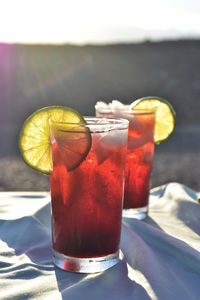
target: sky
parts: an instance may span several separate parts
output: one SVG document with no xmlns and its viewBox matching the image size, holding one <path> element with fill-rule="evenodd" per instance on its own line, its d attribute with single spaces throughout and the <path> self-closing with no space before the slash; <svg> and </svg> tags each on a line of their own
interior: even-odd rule
<svg viewBox="0 0 200 300">
<path fill-rule="evenodd" d="M 143 40 L 153 40 L 174 39 L 183 37 L 188 38 L 200 38 L 200 0 L 100 0 L 0 0 L 0 42 L 17 43 L 53 43 L 60 44 L 64 43 L 85 44 L 100 44 L 120 42 L 139 42 Z"/>
</svg>

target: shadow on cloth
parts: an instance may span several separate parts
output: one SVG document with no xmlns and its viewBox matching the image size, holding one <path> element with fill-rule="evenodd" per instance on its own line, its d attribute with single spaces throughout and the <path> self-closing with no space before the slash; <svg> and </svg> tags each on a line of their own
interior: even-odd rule
<svg viewBox="0 0 200 300">
<path fill-rule="evenodd" d="M 190 189 L 184 186 L 183 185 L 183 189 L 191 199 L 191 201 L 186 200 L 184 201 L 180 201 L 179 204 L 178 209 L 176 214 L 177 214 L 178 219 L 179 219 L 183 222 L 191 229 L 196 233 L 199 235 L 200 235 L 200 224 L 199 220 L 200 212 L 200 206 L 198 202 L 197 201 L 197 195 Z"/>
<path fill-rule="evenodd" d="M 198 252 L 184 242 L 179 240 L 152 226 L 142 221 L 132 219 L 132 220 L 124 222 L 122 226 L 121 249 L 128 263 L 132 268 L 132 269 L 140 272 L 144 277 L 155 297 L 164 300 L 173 299 L 176 294 L 176 299 L 198 299 L 199 295 L 199 280 L 200 276 L 199 259 L 200 257 Z M 144 282 L 140 281 L 143 286 Z"/>
<path fill-rule="evenodd" d="M 50 206 L 50 202 L 36 212 L 35 214 L 11 220 L 0 220 L 0 239 L 6 243 L 9 247 L 14 249 L 16 256 L 19 256 L 23 254 L 27 255 L 33 263 L 40 265 L 40 267 L 47 265 L 51 262 L 52 258 L 51 233 L 51 223 Z"/>
<path fill-rule="evenodd" d="M 63 271 L 59 269 L 55 268 L 55 272 L 59 290 L 62 296 L 62 299 L 71 299 L 75 300 L 82 299 L 93 299 L 97 300 L 108 299 L 113 299 L 117 300 L 126 299 L 136 299 L 151 300 L 144 288 L 140 285 L 128 277 L 128 271 L 125 259 L 123 259 L 117 264 L 111 268 L 103 272 L 94 274 L 81 274 Z"/>
</svg>

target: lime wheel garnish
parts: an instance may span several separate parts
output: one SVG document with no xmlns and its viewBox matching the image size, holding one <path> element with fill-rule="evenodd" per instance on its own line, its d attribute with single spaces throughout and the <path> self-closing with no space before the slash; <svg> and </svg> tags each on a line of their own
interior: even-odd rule
<svg viewBox="0 0 200 300">
<path fill-rule="evenodd" d="M 68 171 L 70 171 L 78 166 L 86 158 L 91 146 L 91 135 L 87 127 L 82 125 L 87 124 L 82 115 L 77 112 L 77 111 L 67 107 L 57 106 L 49 106 L 36 111 L 27 118 L 22 127 L 19 136 L 19 147 L 22 158 L 29 166 L 38 171 L 50 175 L 53 169 L 52 152 L 52 145 L 51 136 L 53 132 L 53 138 L 56 143 L 59 150 L 65 157 L 65 164 Z M 50 122 L 51 124 L 51 132 L 50 129 Z"/>
<path fill-rule="evenodd" d="M 136 100 L 130 104 L 130 108 L 134 110 L 146 109 L 155 110 L 156 112 L 156 117 L 155 128 L 154 139 L 155 143 L 159 143 L 169 137 L 173 131 L 175 127 L 175 120 L 176 114 L 174 109 L 170 103 L 167 100 L 160 97 L 154 96 L 147 96 L 149 97 L 144 97 L 137 100 Z"/>
</svg>

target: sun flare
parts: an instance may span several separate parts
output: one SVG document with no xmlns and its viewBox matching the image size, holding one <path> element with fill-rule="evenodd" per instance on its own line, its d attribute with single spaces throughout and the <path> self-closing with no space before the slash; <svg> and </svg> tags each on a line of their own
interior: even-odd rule
<svg viewBox="0 0 200 300">
<path fill-rule="evenodd" d="M 200 3 L 196 0 L 191 0 L 189 7 L 187 1 L 182 1 L 181 3 L 177 0 L 160 1 L 156 0 L 149 1 L 145 0 L 138 1 L 134 0 L 117 1 L 111 0 L 104 0 L 97 2 L 90 0 L 80 1 L 82 0 L 42 0 L 44 1 L 36 0 L 20 0 L 16 1 L 10 0 L 0 2 L 0 41 L 12 43 L 16 42 L 23 43 L 63 43 L 68 42 L 77 43 L 119 40 L 132 40 L 137 39 L 139 34 L 142 38 L 152 36 L 152 30 L 162 35 L 162 32 L 172 31 L 178 34 L 181 32 L 192 33 L 200 35 Z"/>
</svg>

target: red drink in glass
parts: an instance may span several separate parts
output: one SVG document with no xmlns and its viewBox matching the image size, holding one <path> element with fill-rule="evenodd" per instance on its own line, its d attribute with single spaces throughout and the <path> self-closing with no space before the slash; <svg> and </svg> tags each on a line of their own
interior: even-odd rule
<svg viewBox="0 0 200 300">
<path fill-rule="evenodd" d="M 148 208 L 148 203 L 150 184 L 150 180 L 152 169 L 153 160 L 154 152 L 154 136 L 155 112 L 139 112 L 137 111 L 132 114 L 128 115 L 129 122 L 128 145 L 126 163 L 127 163 L 126 172 L 126 179 L 124 197 L 124 216 L 128 215 L 131 211 L 128 209 L 135 209 L 135 212 L 140 211 L 146 213 Z M 132 211 L 134 214 L 134 210 Z"/>
<path fill-rule="evenodd" d="M 81 272 L 95 272 L 103 270 L 115 264 L 118 260 L 118 252 L 120 239 L 121 225 L 122 206 L 124 186 L 124 174 L 127 142 L 128 124 L 127 120 L 106 120 L 102 123 L 96 118 L 87 118 L 87 125 L 89 129 L 91 137 L 91 146 L 87 155 L 74 169 L 68 171 L 68 153 L 64 151 L 69 147 L 63 145 L 60 141 L 65 139 L 65 132 L 56 139 L 56 133 L 52 140 L 53 168 L 53 173 L 50 180 L 51 186 L 52 212 L 52 235 L 54 254 L 54 260 L 55 264 L 63 269 Z M 73 145 L 73 151 L 78 152 L 81 146 L 81 141 L 86 138 L 86 132 L 78 132 L 80 140 L 75 141 Z M 75 134 L 75 132 L 67 133 L 69 140 L 69 134 Z"/>
<path fill-rule="evenodd" d="M 128 142 L 126 162 L 126 169 L 123 214 L 124 217 L 134 217 L 139 219 L 143 219 L 146 217 L 148 210 L 148 204 L 150 184 L 154 152 L 154 136 L 155 116 L 155 112 L 151 110 L 129 110 L 127 105 L 120 109 L 115 109 L 111 111 L 111 109 L 102 109 L 97 106 L 96 109 L 96 115 L 101 117 L 109 115 L 109 116 L 125 118 L 129 121 Z"/>
</svg>

